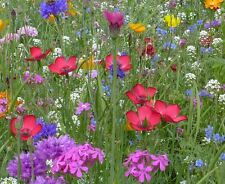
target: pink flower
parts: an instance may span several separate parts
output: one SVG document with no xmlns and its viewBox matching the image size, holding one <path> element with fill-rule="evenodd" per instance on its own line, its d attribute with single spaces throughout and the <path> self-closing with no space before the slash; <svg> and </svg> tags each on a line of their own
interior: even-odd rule
<svg viewBox="0 0 225 184">
<path fill-rule="evenodd" d="M 160 156 L 151 155 L 152 163 L 153 166 L 155 167 L 154 170 L 158 168 L 161 170 L 159 171 L 165 171 L 166 167 L 169 165 L 169 161 L 167 155 L 158 155 Z"/>
<path fill-rule="evenodd" d="M 79 115 L 84 111 L 86 111 L 90 110 L 90 103 L 87 102 L 85 103 L 80 102 L 79 105 L 76 110 L 76 114 Z"/>
<path fill-rule="evenodd" d="M 32 37 L 34 37 L 38 35 L 38 32 L 36 28 L 31 26 L 23 26 L 25 27 L 21 27 L 21 28 L 17 30 L 17 33 L 21 36 L 22 35 L 26 35 Z"/>
<path fill-rule="evenodd" d="M 123 13 L 119 12 L 111 12 L 107 10 L 105 11 L 104 12 L 104 16 L 108 22 L 110 30 L 113 33 L 118 33 L 120 29 L 124 23 L 124 17 Z"/>
<path fill-rule="evenodd" d="M 145 178 L 148 183 L 151 179 L 150 173 L 152 170 L 153 169 L 149 166 L 146 166 L 146 168 L 144 163 L 139 164 L 137 165 L 138 171 L 135 171 L 134 174 L 140 183 L 144 183 L 145 182 Z"/>
</svg>

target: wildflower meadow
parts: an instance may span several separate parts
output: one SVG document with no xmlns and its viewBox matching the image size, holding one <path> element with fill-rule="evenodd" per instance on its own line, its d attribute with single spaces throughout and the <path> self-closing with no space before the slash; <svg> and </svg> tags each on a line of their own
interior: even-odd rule
<svg viewBox="0 0 225 184">
<path fill-rule="evenodd" d="M 138 183 L 167 184 L 224 184 L 225 168 L 225 0 L 78 0 L 0 0 L 0 184 L 134 184 Z"/>
</svg>

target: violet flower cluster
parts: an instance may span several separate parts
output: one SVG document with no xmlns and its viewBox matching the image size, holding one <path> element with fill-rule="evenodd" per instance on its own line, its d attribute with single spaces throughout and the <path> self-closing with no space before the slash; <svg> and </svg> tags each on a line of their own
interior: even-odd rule
<svg viewBox="0 0 225 184">
<path fill-rule="evenodd" d="M 133 176 L 138 182 L 143 183 L 146 181 L 149 182 L 151 179 L 151 174 L 159 170 L 161 171 L 165 171 L 166 168 L 169 164 L 169 160 L 167 156 L 168 155 L 156 155 L 150 154 L 147 150 L 141 151 L 143 150 L 138 150 L 133 153 L 130 154 L 123 164 L 124 166 L 127 170 L 125 173 L 125 175 L 126 177 Z"/>
<path fill-rule="evenodd" d="M 65 184 L 65 181 L 63 177 L 56 178 L 47 176 L 46 177 L 40 176 L 38 176 L 35 181 L 34 181 L 29 184 Z"/>
<path fill-rule="evenodd" d="M 28 71 L 26 71 L 23 77 L 23 80 L 28 84 L 42 84 L 44 82 L 44 78 L 39 74 L 32 74 Z"/>
<path fill-rule="evenodd" d="M 31 26 L 24 26 L 20 28 L 19 28 L 16 33 L 10 33 L 6 34 L 3 38 L 0 38 L 0 46 L 6 43 L 8 43 L 12 41 L 16 41 L 20 39 L 22 36 L 35 37 L 38 35 L 38 32 L 36 28 Z"/>
<path fill-rule="evenodd" d="M 52 171 L 54 173 L 59 173 L 70 174 L 80 179 L 83 175 L 83 173 L 87 173 L 90 168 L 91 167 L 92 167 L 95 162 L 98 161 L 102 164 L 104 159 L 104 154 L 102 150 L 98 148 L 95 148 L 91 145 L 87 143 L 83 145 L 81 145 L 75 146 L 68 151 L 63 154 L 57 159 L 55 160 L 53 164 Z"/>
<path fill-rule="evenodd" d="M 75 146 L 75 141 L 68 136 L 66 134 L 65 136 L 61 136 L 58 138 L 54 137 L 50 137 L 47 139 L 42 139 L 44 140 L 38 142 L 35 146 L 35 150 L 32 156 L 35 176 L 45 176 L 48 170 L 48 166 L 46 165 L 46 161 L 50 160 L 54 160 L 62 154 L 70 149 Z M 22 153 L 20 154 L 21 166 L 21 177 L 24 182 L 28 183 L 31 179 L 32 173 L 30 157 L 30 153 Z M 7 170 L 10 176 L 15 177 L 16 179 L 18 172 L 17 174 L 18 162 L 18 156 L 14 156 L 16 157 L 8 163 Z"/>
</svg>

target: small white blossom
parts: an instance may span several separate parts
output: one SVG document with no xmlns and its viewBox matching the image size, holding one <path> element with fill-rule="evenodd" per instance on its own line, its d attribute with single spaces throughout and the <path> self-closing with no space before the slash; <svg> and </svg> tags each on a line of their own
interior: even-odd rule
<svg viewBox="0 0 225 184">
<path fill-rule="evenodd" d="M 209 93 L 213 95 L 217 92 L 219 92 L 220 88 L 221 90 L 221 85 L 218 80 L 210 79 L 212 80 L 209 80 L 205 87 L 205 88 Z"/>
<path fill-rule="evenodd" d="M 225 94 L 221 94 L 220 96 L 219 94 L 218 102 L 221 104 L 225 105 Z"/>
<path fill-rule="evenodd" d="M 63 98 L 59 97 L 59 98 L 55 100 L 55 106 L 58 108 L 62 108 Z"/>
<path fill-rule="evenodd" d="M 55 48 L 52 55 L 54 56 L 52 57 L 57 57 L 62 55 L 62 49 L 60 48 Z"/>
<path fill-rule="evenodd" d="M 9 178 L 0 178 L 0 184 L 17 184 L 17 179 L 16 179 L 12 177 L 7 177 Z"/>
<path fill-rule="evenodd" d="M 41 45 L 42 43 L 40 39 L 33 38 L 35 39 L 31 40 L 33 41 L 34 45 Z"/>
</svg>

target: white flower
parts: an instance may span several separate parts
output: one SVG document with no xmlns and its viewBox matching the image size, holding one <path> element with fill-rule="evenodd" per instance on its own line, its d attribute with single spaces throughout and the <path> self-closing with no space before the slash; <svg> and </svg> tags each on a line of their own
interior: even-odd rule
<svg viewBox="0 0 225 184">
<path fill-rule="evenodd" d="M 200 33 L 200 38 L 203 38 L 208 37 L 208 32 L 204 30 L 203 29 Z"/>
<path fill-rule="evenodd" d="M 35 38 L 31 41 L 33 41 L 34 45 L 41 45 L 42 43 L 40 39 L 35 39 Z"/>
<path fill-rule="evenodd" d="M 184 82 L 189 86 L 193 85 L 192 84 L 196 79 L 196 75 L 192 73 L 187 73 L 185 76 L 186 81 Z"/>
<path fill-rule="evenodd" d="M 74 114 L 72 117 L 73 123 L 79 126 L 80 124 L 80 122 L 77 115 Z"/>
<path fill-rule="evenodd" d="M 59 98 L 55 100 L 55 106 L 58 108 L 62 108 L 63 99 L 64 98 L 60 97 Z"/>
<path fill-rule="evenodd" d="M 217 46 L 223 43 L 223 40 L 220 38 L 214 38 L 212 44 L 212 45 L 216 47 Z"/>
<path fill-rule="evenodd" d="M 62 49 L 60 48 L 55 48 L 52 54 L 54 56 L 52 57 L 57 57 L 62 55 Z"/>
<path fill-rule="evenodd" d="M 225 94 L 221 94 L 220 96 L 219 94 L 218 102 L 224 105 L 225 105 Z"/>
<path fill-rule="evenodd" d="M 74 91 L 70 94 L 70 98 L 73 103 L 75 103 L 77 99 L 81 98 L 80 97 L 80 95 L 79 91 Z"/>
<path fill-rule="evenodd" d="M 63 36 L 62 38 L 64 43 L 66 44 L 70 44 L 71 42 L 70 37 L 66 36 Z"/>
<path fill-rule="evenodd" d="M 48 66 L 43 66 L 42 69 L 43 73 L 48 73 L 49 71 L 49 70 Z"/>
<path fill-rule="evenodd" d="M 213 95 L 217 92 L 219 92 L 220 88 L 221 90 L 221 85 L 218 80 L 210 79 L 212 80 L 209 80 L 205 87 L 208 92 Z"/>
<path fill-rule="evenodd" d="M 197 61 L 193 63 L 192 62 L 191 69 L 192 69 L 196 71 L 201 71 L 200 63 Z"/>
<path fill-rule="evenodd" d="M 16 179 L 12 177 L 7 177 L 9 178 L 0 178 L 0 184 L 17 184 L 17 179 Z"/>
<path fill-rule="evenodd" d="M 179 183 L 181 184 L 187 184 L 187 182 L 188 181 L 184 180 Z"/>
</svg>

